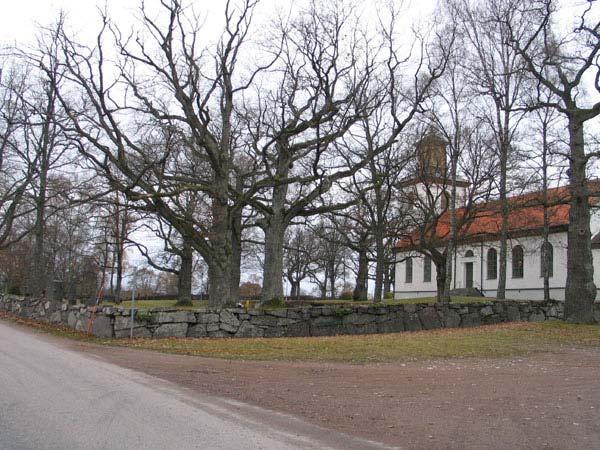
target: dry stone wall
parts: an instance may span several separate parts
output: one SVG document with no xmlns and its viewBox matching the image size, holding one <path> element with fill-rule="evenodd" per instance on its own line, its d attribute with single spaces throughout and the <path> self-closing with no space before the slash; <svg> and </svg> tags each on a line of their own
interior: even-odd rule
<svg viewBox="0 0 600 450">
<path fill-rule="evenodd" d="M 237 308 L 218 310 L 182 310 L 163 308 L 137 311 L 133 331 L 134 337 L 153 338 L 173 337 L 220 338 L 327 336 L 342 334 L 362 334 L 410 331 L 444 328 L 473 327 L 488 324 L 519 321 L 540 322 L 563 318 L 564 308 L 562 302 L 494 301 L 495 302 L 450 305 L 446 307 L 428 304 L 309 306 L 272 310 L 266 310 Z M 96 336 L 104 338 L 125 338 L 130 336 L 131 324 L 131 311 L 125 308 L 103 307 L 94 312 L 93 308 L 53 303 L 49 301 L 11 296 L 0 296 L 0 310 L 24 317 L 65 325 L 80 331 L 89 331 Z M 596 304 L 596 319 L 600 323 L 600 304 Z"/>
</svg>

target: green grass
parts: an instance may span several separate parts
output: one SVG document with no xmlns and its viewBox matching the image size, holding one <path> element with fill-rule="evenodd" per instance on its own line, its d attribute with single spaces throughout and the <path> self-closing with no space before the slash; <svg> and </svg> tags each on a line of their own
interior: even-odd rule
<svg viewBox="0 0 600 450">
<path fill-rule="evenodd" d="M 163 352 L 216 358 L 252 360 L 322 361 L 358 363 L 381 362 L 396 362 L 445 358 L 486 357 L 507 357 L 540 352 L 554 351 L 566 346 L 600 347 L 600 325 L 575 325 L 558 322 L 548 322 L 542 324 L 524 323 L 506 324 L 467 329 L 450 329 L 389 334 L 339 336 L 329 337 L 240 339 L 173 339 L 118 341 L 117 345 Z"/>
<path fill-rule="evenodd" d="M 383 300 L 380 304 L 387 305 L 410 304 L 421 304 L 425 303 L 430 304 L 436 303 L 436 297 L 420 297 L 420 298 L 389 300 Z M 451 303 L 457 304 L 480 303 L 495 301 L 498 301 L 494 298 L 486 297 L 451 296 Z M 372 301 L 363 302 L 326 299 L 328 300 L 317 300 L 309 302 L 313 304 L 336 305 L 370 305 L 377 304 Z"/>
<path fill-rule="evenodd" d="M 600 348 L 600 325 L 575 325 L 558 322 L 549 322 L 541 324 L 523 323 L 498 325 L 467 329 L 449 329 L 406 333 L 300 338 L 241 339 L 168 339 L 121 341 L 118 345 L 170 353 L 230 359 L 304 361 L 327 361 L 357 363 L 382 362 L 396 362 L 445 358 L 486 357 L 493 358 L 515 356 L 538 352 L 553 351 L 565 346 L 583 346 Z"/>
<path fill-rule="evenodd" d="M 136 302 L 136 308 L 142 309 L 163 308 L 193 309 L 206 308 L 209 303 L 206 301 L 201 301 L 197 300 L 193 301 L 193 306 L 189 307 L 175 306 L 176 300 L 141 300 Z M 420 298 L 397 300 L 384 300 L 381 304 L 386 305 L 409 304 L 427 303 L 431 304 L 436 302 L 436 297 L 425 297 Z M 363 301 L 359 302 L 339 300 L 333 300 L 327 299 L 325 300 L 316 300 L 304 303 L 305 304 L 342 305 L 373 305 L 373 301 Z M 496 301 L 492 298 L 480 297 L 463 297 L 455 296 L 451 298 L 452 303 L 458 304 L 473 303 Z M 101 303 L 105 306 L 119 306 L 125 308 L 131 308 L 131 300 L 121 302 L 120 306 L 110 302 Z M 271 306 L 263 308 L 268 310 L 279 309 L 284 309 L 290 306 Z"/>
<path fill-rule="evenodd" d="M 208 305 L 208 301 L 201 301 L 197 300 L 193 301 L 193 306 L 185 307 L 180 306 L 176 306 L 176 300 L 140 300 L 135 302 L 135 307 L 141 309 L 164 308 L 192 309 L 204 308 Z M 103 302 L 102 305 L 105 306 L 117 306 L 125 308 L 131 308 L 132 303 L 129 299 L 128 301 L 124 301 L 119 305 L 109 302 Z"/>
<path fill-rule="evenodd" d="M 451 358 L 466 358 L 471 357 L 494 358 L 519 356 L 542 352 L 558 351 L 570 347 L 585 347 L 600 348 L 600 325 L 575 325 L 557 321 L 541 323 L 512 323 L 464 329 L 446 329 L 388 334 L 334 336 L 330 337 L 231 339 L 179 339 L 175 338 L 159 339 L 112 340 L 95 338 L 66 327 L 31 321 L 0 313 L 0 317 L 58 336 L 112 346 L 121 346 L 170 353 L 236 360 L 270 360 L 359 363 L 396 362 Z"/>
<path fill-rule="evenodd" d="M 451 296 L 451 303 L 456 304 L 482 303 L 490 302 L 497 300 L 495 298 L 485 297 L 478 297 L 456 296 Z M 420 298 L 405 300 L 397 300 L 389 301 L 395 304 L 410 303 L 410 304 L 425 303 L 433 304 L 437 301 L 436 297 L 423 297 L 425 298 Z"/>
</svg>

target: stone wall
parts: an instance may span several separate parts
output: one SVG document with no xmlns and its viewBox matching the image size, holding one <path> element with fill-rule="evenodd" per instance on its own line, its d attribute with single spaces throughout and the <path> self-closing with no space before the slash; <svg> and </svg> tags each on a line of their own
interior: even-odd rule
<svg viewBox="0 0 600 450">
<path fill-rule="evenodd" d="M 134 337 L 158 338 L 167 337 L 268 337 L 299 336 L 327 336 L 341 334 L 359 334 L 413 331 L 426 329 L 468 327 L 506 322 L 521 321 L 539 322 L 562 318 L 564 310 L 562 302 L 495 301 L 484 303 L 460 304 L 445 307 L 423 304 L 315 306 L 307 306 L 275 310 L 246 309 L 242 308 L 215 310 L 180 310 L 164 308 L 138 311 L 134 323 Z M 130 336 L 131 321 L 129 308 L 102 307 L 95 313 L 88 307 L 57 304 L 48 301 L 12 296 L 0 296 L 0 310 L 24 317 L 65 325 L 80 331 L 90 331 L 96 336 L 106 338 L 125 338 Z M 596 304 L 596 317 L 600 323 L 600 304 Z"/>
</svg>

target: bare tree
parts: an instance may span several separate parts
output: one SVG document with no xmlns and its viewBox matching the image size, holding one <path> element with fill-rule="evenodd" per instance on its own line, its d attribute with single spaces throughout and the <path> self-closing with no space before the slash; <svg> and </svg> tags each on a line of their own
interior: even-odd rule
<svg viewBox="0 0 600 450">
<path fill-rule="evenodd" d="M 272 97 L 259 106 L 254 115 L 265 119 L 254 123 L 251 133 L 255 143 L 267 142 L 258 148 L 267 179 L 256 187 L 267 185 L 272 191 L 265 202 L 254 199 L 252 204 L 265 216 L 261 223 L 265 233 L 265 255 L 263 301 L 282 297 L 282 271 L 283 237 L 286 229 L 296 217 L 307 217 L 342 209 L 348 205 L 335 199 L 331 188 L 369 165 L 377 155 L 390 149 L 402 131 L 411 121 L 427 97 L 431 83 L 443 73 L 447 58 L 447 47 L 451 45 L 452 37 L 433 34 L 436 51 L 429 52 L 431 44 L 422 35 L 415 38 L 421 52 L 401 58 L 397 43 L 396 12 L 390 9 L 390 22 L 382 25 L 383 43 L 373 47 L 360 30 L 348 24 L 352 18 L 335 2 L 330 9 L 318 10 L 313 6 L 292 29 L 284 33 L 283 72 L 282 80 Z M 361 136 L 353 136 L 352 127 L 360 123 L 368 127 L 369 118 L 376 108 L 381 108 L 377 138 L 368 135 L 368 130 Z M 385 263 L 380 255 L 377 289 L 380 297 Z M 407 86 L 402 77 L 411 69 L 414 83 Z M 369 144 L 356 143 L 371 137 Z M 379 254 L 383 255 L 384 249 L 379 247 Z M 329 201 L 324 198 L 329 193 Z"/>
<path fill-rule="evenodd" d="M 318 250 L 317 243 L 307 227 L 303 225 L 298 225 L 288 229 L 286 236 L 285 252 L 284 257 L 285 276 L 290 284 L 290 298 L 298 300 L 300 295 L 300 288 L 301 282 L 309 276 L 310 270 L 315 261 L 315 255 Z"/>
<path fill-rule="evenodd" d="M 596 294 L 596 287 L 593 280 L 593 262 L 591 248 L 589 192 L 586 169 L 591 158 L 600 156 L 600 152 L 586 151 L 584 136 L 584 124 L 600 114 L 600 101 L 584 104 L 584 80 L 588 73 L 594 78 L 596 94 L 600 92 L 600 65 L 597 60 L 600 53 L 600 22 L 597 17 L 597 3 L 591 0 L 581 7 L 582 11 L 570 33 L 560 39 L 553 24 L 557 11 L 556 2 L 549 0 L 525 2 L 519 10 L 529 18 L 532 25 L 528 36 L 522 36 L 517 27 L 511 20 L 506 20 L 511 45 L 523 60 L 528 70 L 543 89 L 549 91 L 557 100 L 547 102 L 543 96 L 533 107 L 553 107 L 567 118 L 569 137 L 569 163 L 570 199 L 567 263 L 567 278 L 565 290 L 565 320 L 577 323 L 589 323 L 594 321 L 593 304 Z"/>
<path fill-rule="evenodd" d="M 24 71 L 17 69 L 17 60 L 4 60 L 0 69 L 0 247 L 5 246 L 20 239 L 27 233 L 28 229 L 20 226 L 20 232 L 14 233 L 14 222 L 31 211 L 31 207 L 24 204 L 27 191 L 36 174 L 34 168 L 35 158 L 32 160 L 22 142 L 23 128 L 28 116 L 28 110 L 25 97 L 28 86 L 28 78 Z"/>
<path fill-rule="evenodd" d="M 515 0 L 488 0 L 474 3 L 467 0 L 460 0 L 452 5 L 450 13 L 460 20 L 467 45 L 472 49 L 473 58 L 468 58 L 467 66 L 471 72 L 469 79 L 470 88 L 476 90 L 491 102 L 491 108 L 484 104 L 482 117 L 485 117 L 495 137 L 499 163 L 499 172 L 498 189 L 501 206 L 500 248 L 497 299 L 505 299 L 509 205 L 507 199 L 508 187 L 509 161 L 514 150 L 515 136 L 524 113 L 522 98 L 527 76 L 523 62 L 518 53 L 509 43 L 509 34 L 514 33 L 520 40 L 530 25 L 526 16 L 520 14 L 517 7 L 522 2 Z M 508 29 L 507 22 L 511 22 L 512 28 Z"/>
<path fill-rule="evenodd" d="M 101 270 L 98 257 L 97 246 L 101 239 L 101 229 L 94 219 L 99 205 L 91 201 L 73 202 L 74 194 L 78 186 L 76 178 L 55 175 L 48 178 L 47 212 L 44 221 L 44 250 L 43 258 L 46 263 L 45 267 L 49 298 L 56 300 L 66 298 L 72 303 L 78 298 L 93 299 L 98 287 L 98 275 Z M 23 294 L 30 292 L 31 281 L 30 276 L 31 267 L 30 259 L 37 244 L 33 228 L 26 222 L 25 227 L 28 233 L 17 242 L 12 243 L 5 251 L 5 255 L 14 257 L 0 263 L 0 271 L 9 274 L 10 287 Z M 15 265 L 17 255 L 22 262 Z M 29 219 L 35 222 L 35 213 Z M 15 269 L 21 274 L 16 274 Z"/>
<path fill-rule="evenodd" d="M 492 147 L 484 130 L 474 127 L 468 127 L 457 116 L 451 115 L 447 128 L 442 128 L 450 140 L 437 137 L 431 142 L 431 134 L 427 134 L 425 144 L 422 140 L 417 147 L 417 157 L 412 167 L 412 177 L 400 182 L 398 196 L 405 222 L 404 231 L 399 234 L 398 250 L 409 254 L 414 254 L 430 258 L 436 268 L 437 302 L 444 304 L 449 303 L 449 291 L 453 253 L 461 234 L 478 216 L 490 197 L 493 176 L 495 166 L 491 157 Z M 449 167 L 443 162 L 438 164 L 438 158 L 430 159 L 427 151 L 423 157 L 422 148 L 423 144 L 430 148 L 431 145 L 440 146 L 444 149 L 443 157 L 451 162 Z M 459 122 L 460 128 L 453 128 Z M 457 188 L 460 184 L 461 193 Z M 455 98 L 450 94 L 449 99 Z"/>
<path fill-rule="evenodd" d="M 193 276 L 195 264 L 193 248 L 189 240 L 183 239 L 170 224 L 159 218 L 155 219 L 149 218 L 145 220 L 143 228 L 151 232 L 162 241 L 163 245 L 161 253 L 157 256 L 152 253 L 145 244 L 138 242 L 134 242 L 134 244 L 145 258 L 149 266 L 154 269 L 164 272 L 172 274 L 177 277 L 177 300 L 176 304 L 179 306 L 192 306 L 192 292 Z M 194 212 L 194 206 L 193 195 L 190 195 L 188 215 L 192 216 Z"/>
<path fill-rule="evenodd" d="M 369 261 L 375 262 L 374 285 L 374 301 L 381 301 L 385 288 L 391 284 L 385 281 L 390 267 L 393 263 L 391 256 L 391 249 L 402 221 L 398 214 L 395 198 L 396 192 L 395 187 L 403 173 L 403 168 L 409 157 L 405 152 L 400 151 L 400 145 L 390 147 L 370 158 L 368 164 L 361 170 L 352 176 L 348 182 L 340 184 L 340 188 L 354 203 L 350 208 L 333 214 L 331 219 L 344 239 L 347 246 L 358 255 L 357 277 L 354 294 L 354 299 L 367 300 L 367 283 L 369 276 Z M 380 146 L 380 139 L 387 138 L 385 127 L 382 122 L 381 111 L 376 111 L 369 119 L 361 122 L 364 132 L 364 148 L 366 154 L 376 153 L 372 150 Z"/>
<path fill-rule="evenodd" d="M 295 218 L 323 213 L 339 206 L 320 202 L 321 196 L 330 189 L 334 181 L 348 175 L 352 169 L 347 170 L 329 162 L 332 158 L 332 143 L 347 132 L 350 127 L 371 110 L 373 103 L 371 77 L 374 70 L 374 59 L 365 37 L 353 22 L 352 9 L 346 10 L 341 1 L 318 7 L 316 2 L 311 2 L 307 10 L 302 11 L 288 26 L 281 25 L 278 33 L 282 36 L 283 48 L 280 61 L 273 68 L 273 74 L 279 76 L 279 82 L 271 92 L 257 95 L 258 103 L 245 114 L 248 118 L 248 133 L 263 175 L 245 195 L 253 196 L 252 204 L 263 216 L 259 223 L 265 234 L 265 251 L 262 298 L 264 302 L 283 297 L 282 275 L 285 231 Z M 261 190 L 267 191 L 265 196 L 255 196 Z"/>
<path fill-rule="evenodd" d="M 348 257 L 348 247 L 345 245 L 343 237 L 330 220 L 321 220 L 311 226 L 314 238 L 317 242 L 318 250 L 315 255 L 315 264 L 313 265 L 309 274 L 310 278 L 319 288 L 323 299 L 327 298 L 327 292 L 329 292 L 329 298 L 335 299 L 337 292 L 337 282 L 340 277 L 345 275 L 345 271 L 347 266 L 346 261 Z"/>
<path fill-rule="evenodd" d="M 235 303 L 230 290 L 231 248 L 230 193 L 229 178 L 232 168 L 232 140 L 234 107 L 235 101 L 264 67 L 260 67 L 241 80 L 236 77 L 242 49 L 247 39 L 255 2 L 248 0 L 236 8 L 228 1 L 225 7 L 225 24 L 223 34 L 214 51 L 200 48 L 201 19 L 177 0 L 161 2 L 162 19 L 153 19 L 142 4 L 140 29 L 137 34 L 127 37 L 105 15 L 95 48 L 88 48 L 75 42 L 63 30 L 60 34 L 61 62 L 69 86 L 58 90 L 57 95 L 70 120 L 64 130 L 82 140 L 79 151 L 102 172 L 112 186 L 125 194 L 130 201 L 142 204 L 146 210 L 157 213 L 175 227 L 203 257 L 209 266 L 210 305 L 217 306 Z M 188 222 L 180 212 L 175 196 L 183 190 L 202 192 L 210 197 L 210 222 Z M 171 158 L 175 142 L 202 162 L 208 170 L 201 172 L 171 172 L 178 163 Z M 160 149 L 148 150 L 147 139 L 138 138 L 158 130 L 166 136 Z M 119 55 L 114 65 L 106 57 L 106 43 L 110 37 Z M 83 103 L 68 95 L 70 89 L 79 89 L 84 99 Z"/>
<path fill-rule="evenodd" d="M 359 198 L 354 205 L 344 210 L 336 212 L 331 215 L 331 221 L 343 242 L 343 245 L 350 249 L 356 256 L 356 262 L 354 270 L 355 274 L 355 286 L 353 292 L 353 300 L 360 301 L 366 301 L 368 297 L 369 264 L 372 259 L 370 255 L 372 251 L 373 237 L 373 225 L 371 221 L 372 216 L 368 212 L 359 187 L 358 193 L 350 190 L 350 195 L 356 194 Z"/>
<path fill-rule="evenodd" d="M 560 125 L 558 113 L 555 109 L 549 108 L 535 109 L 533 118 L 536 132 L 539 138 L 535 142 L 540 142 L 539 157 L 539 169 L 541 172 L 541 201 L 543 205 L 543 226 L 541 254 L 542 259 L 541 270 L 543 281 L 544 300 L 551 300 L 550 287 L 550 278 L 553 274 L 552 261 L 552 255 L 550 251 L 551 245 L 549 241 L 550 228 L 549 213 L 550 208 L 557 199 L 550 199 L 548 195 L 548 191 L 553 175 L 551 169 L 556 167 L 557 154 L 560 152 L 558 148 L 559 143 L 557 138 L 553 137 L 556 127 Z"/>
</svg>

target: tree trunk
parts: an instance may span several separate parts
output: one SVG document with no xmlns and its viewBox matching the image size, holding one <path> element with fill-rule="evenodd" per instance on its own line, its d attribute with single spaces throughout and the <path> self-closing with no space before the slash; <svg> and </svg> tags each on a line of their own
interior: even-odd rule
<svg viewBox="0 0 600 450">
<path fill-rule="evenodd" d="M 287 185 L 282 185 L 273 187 L 273 196 L 272 205 L 273 213 L 268 219 L 264 230 L 265 236 L 265 255 L 263 273 L 263 286 L 261 299 L 264 302 L 275 300 L 283 299 L 283 271 L 284 241 L 285 233 L 287 226 L 284 209 L 287 192 Z"/>
<path fill-rule="evenodd" d="M 444 265 L 445 269 L 444 282 L 443 289 L 441 297 L 439 297 L 439 301 L 444 304 L 449 304 L 451 301 L 450 293 L 451 287 L 453 268 L 452 257 L 454 250 L 454 245 L 450 245 L 447 249 L 447 251 Z M 436 268 L 437 271 L 437 265 Z"/>
<path fill-rule="evenodd" d="M 94 295 L 98 301 L 104 296 L 105 292 L 104 293 L 105 285 L 104 287 L 106 277 L 106 273 L 108 264 L 109 256 L 109 245 L 107 233 L 105 230 L 104 240 L 105 238 L 103 257 L 100 276 L 100 283 L 97 290 L 95 286 L 95 291 Z M 69 304 L 73 304 L 76 302 L 71 303 L 69 299 Z"/>
<path fill-rule="evenodd" d="M 284 233 L 284 226 L 280 216 L 276 217 L 275 215 L 270 218 L 268 227 L 265 231 L 265 256 L 263 272 L 263 278 L 262 301 L 275 301 L 283 298 L 283 275 Z"/>
<path fill-rule="evenodd" d="M 353 299 L 356 301 L 362 301 L 367 300 L 368 296 L 368 261 L 367 248 L 361 247 L 358 254 L 358 267 L 356 281 L 356 285 L 353 294 Z"/>
<path fill-rule="evenodd" d="M 549 241 L 548 199 L 547 196 L 548 185 L 547 174 L 548 168 L 547 160 L 548 154 L 547 129 L 547 123 L 544 121 L 542 125 L 542 177 L 543 221 L 543 242 L 541 251 L 544 300 L 546 301 L 550 300 L 549 274 L 550 272 L 549 261 L 549 254 L 547 250 Z"/>
<path fill-rule="evenodd" d="M 55 87 L 55 80 L 51 77 L 50 84 L 46 92 L 47 98 L 43 119 L 43 123 L 41 145 L 36 156 L 39 157 L 39 191 L 36 200 L 36 218 L 34 234 L 34 248 L 32 278 L 32 294 L 36 297 L 45 295 L 48 284 L 48 274 L 49 268 L 45 256 L 45 236 L 47 196 L 47 189 L 48 177 L 51 161 L 51 156 L 54 145 L 56 121 L 55 120 L 55 104 L 56 98 Z"/>
<path fill-rule="evenodd" d="M 290 298 L 298 300 L 299 299 L 300 291 L 300 282 L 295 280 L 289 280 L 290 282 L 291 287 L 290 292 Z"/>
<path fill-rule="evenodd" d="M 116 253 L 117 259 L 115 297 L 115 303 L 121 303 L 122 282 L 124 269 L 124 253 L 125 241 L 127 234 L 127 209 L 125 207 L 120 211 L 117 204 L 117 212 L 116 219 L 117 223 L 116 242 L 117 248 Z"/>
<path fill-rule="evenodd" d="M 376 302 L 380 302 L 382 299 L 383 286 L 385 273 L 386 259 L 384 241 L 383 235 L 384 231 L 378 228 L 375 235 L 376 247 L 376 260 L 375 277 L 374 300 Z"/>
<path fill-rule="evenodd" d="M 324 300 L 327 298 L 327 288 L 329 277 L 329 265 L 325 265 L 324 270 L 324 278 L 323 283 L 320 287 L 321 293 L 321 299 Z"/>
<path fill-rule="evenodd" d="M 110 257 L 110 274 L 109 291 L 110 295 L 114 297 L 114 283 L 115 271 L 116 251 L 116 247 L 112 247 L 110 251 L 111 256 Z M 108 241 L 109 237 L 107 236 L 106 238 L 108 243 Z"/>
<path fill-rule="evenodd" d="M 212 204 L 212 220 L 210 237 L 211 251 L 210 258 L 206 261 L 209 267 L 208 273 L 209 279 L 209 307 L 219 309 L 226 306 L 234 306 L 237 300 L 231 296 L 231 268 L 232 264 L 231 229 L 229 218 L 227 178 L 216 176 L 215 185 L 215 190 L 219 193 L 213 197 Z"/>
<path fill-rule="evenodd" d="M 452 278 L 452 256 L 456 246 L 457 232 L 456 202 L 457 198 L 457 189 L 456 185 L 460 142 L 458 133 L 454 138 L 452 149 L 450 175 L 451 186 L 449 210 L 450 210 L 450 233 L 447 246 L 445 250 L 443 264 L 438 264 L 443 267 L 444 272 L 442 275 L 443 280 L 439 279 L 439 271 L 436 277 L 437 285 L 437 299 L 440 304 L 450 304 L 450 290 Z M 459 128 L 458 123 L 454 126 L 458 130 Z M 436 272 L 438 267 L 436 263 Z"/>
<path fill-rule="evenodd" d="M 33 264 L 31 276 L 31 294 L 37 298 L 44 296 L 48 284 L 47 275 L 46 257 L 44 253 L 45 229 L 45 215 L 48 171 L 46 154 L 43 154 L 40 168 L 39 187 L 39 191 L 36 200 L 36 219 L 34 229 L 34 250 L 32 260 Z"/>
<path fill-rule="evenodd" d="M 447 284 L 450 284 L 447 280 L 447 260 L 451 258 L 445 258 L 440 261 L 435 261 L 436 273 L 437 303 L 442 304 L 448 304 L 450 301 L 449 295 L 445 294 L 450 292 L 446 288 Z"/>
<path fill-rule="evenodd" d="M 393 264 L 386 261 L 385 267 L 384 288 L 384 299 L 386 295 L 386 294 L 391 293 L 393 294 L 392 290 L 393 280 L 394 275 L 393 274 L 394 266 Z"/>
<path fill-rule="evenodd" d="M 192 284 L 193 262 L 193 249 L 189 242 L 184 239 L 181 257 L 181 263 L 178 275 L 178 296 L 176 304 L 178 306 L 192 306 Z"/>
<path fill-rule="evenodd" d="M 501 212 L 501 218 L 499 266 L 497 293 L 496 297 L 501 300 L 505 299 L 506 282 L 507 274 L 507 252 L 508 230 L 508 214 L 507 189 L 507 167 L 508 151 L 506 143 L 501 142 L 500 149 L 500 183 L 499 188 Z"/>
<path fill-rule="evenodd" d="M 584 146 L 583 122 L 574 117 L 569 117 L 570 159 L 570 192 L 571 196 L 569 216 L 567 263 L 567 276 L 565 292 L 565 320 L 575 323 L 594 323 L 593 304 L 596 294 L 596 287 L 593 281 L 593 263 L 591 247 L 591 238 L 589 200 L 586 182 L 586 162 Z"/>
<path fill-rule="evenodd" d="M 119 305 L 122 301 L 121 297 L 122 283 L 123 274 L 122 267 L 123 254 L 120 250 L 117 253 L 117 265 L 116 280 L 115 294 L 114 302 Z"/>
<path fill-rule="evenodd" d="M 242 242 L 242 209 L 240 208 L 232 212 L 232 229 L 231 233 L 232 251 L 230 284 L 230 294 L 233 300 L 237 303 L 240 297 L 239 290 L 241 275 Z"/>
<path fill-rule="evenodd" d="M 330 263 L 330 267 L 328 273 L 329 273 L 330 295 L 330 299 L 333 299 L 332 300 L 336 298 L 336 290 L 335 286 L 336 276 L 335 263 L 335 259 L 333 259 Z"/>
<path fill-rule="evenodd" d="M 228 260 L 231 258 L 226 258 L 225 255 L 219 255 L 219 259 L 215 258 L 209 263 L 208 278 L 209 276 L 209 295 L 208 304 L 209 308 L 221 309 L 221 308 L 234 305 L 230 295 L 230 283 L 229 264 Z"/>
</svg>

